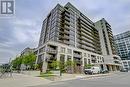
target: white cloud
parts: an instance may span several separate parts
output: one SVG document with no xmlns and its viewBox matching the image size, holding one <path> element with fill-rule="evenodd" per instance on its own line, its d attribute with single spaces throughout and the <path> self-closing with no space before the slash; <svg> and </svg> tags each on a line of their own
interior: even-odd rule
<svg viewBox="0 0 130 87">
<path fill-rule="evenodd" d="M 17 42 L 18 43 L 26 43 L 32 41 L 39 41 L 37 39 L 39 38 L 37 38 L 40 32 L 41 27 L 39 26 L 41 25 L 37 24 L 35 20 L 25 19 L 26 20 L 21 19 L 23 20 L 19 19 L 15 19 L 17 20 L 14 20 L 13 25 L 14 27 L 13 32 L 13 36 Z"/>
<path fill-rule="evenodd" d="M 1 55 L 0 56 L 0 63 L 3 62 L 8 62 L 6 61 L 10 58 L 15 58 L 17 54 L 19 54 L 24 48 L 29 46 L 30 47 L 36 47 L 38 43 L 38 39 L 40 38 L 38 38 L 40 34 L 39 34 L 41 29 L 41 25 L 39 24 L 37 20 L 27 19 L 23 20 L 19 19 L 15 19 L 11 21 L 6 22 L 8 23 L 6 24 L 11 23 L 11 32 L 5 29 L 6 30 L 1 30 L 12 35 L 11 36 L 10 38 L 9 36 L 7 42 L 6 40 L 1 42 L 0 43 L 0 54 L 3 54 Z M 7 35 L 8 37 L 8 34 Z"/>
<path fill-rule="evenodd" d="M 35 26 L 36 24 L 37 23 L 33 20 L 27 19 L 15 19 L 13 22 L 14 25 L 21 26 Z"/>
</svg>

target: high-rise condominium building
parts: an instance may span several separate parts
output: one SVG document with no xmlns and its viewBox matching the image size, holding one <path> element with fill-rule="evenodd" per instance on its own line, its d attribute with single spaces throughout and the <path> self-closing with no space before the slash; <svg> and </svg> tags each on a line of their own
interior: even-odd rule
<svg viewBox="0 0 130 87">
<path fill-rule="evenodd" d="M 102 54 L 103 53 L 101 45 L 99 30 L 95 28 L 95 23 L 94 23 L 87 17 L 83 14 L 71 4 L 69 3 L 68 3 L 64 6 L 62 6 L 59 4 L 49 13 L 44 21 L 43 21 L 41 33 L 38 47 L 36 51 L 35 51 L 37 54 L 37 59 L 36 63 L 40 63 L 43 62 L 43 71 L 46 71 L 47 68 L 52 68 L 47 65 L 53 61 L 51 60 L 56 60 L 64 62 L 68 60 L 74 61 L 76 62 L 76 66 L 77 68 L 73 71 L 79 71 L 80 73 L 86 64 L 91 64 L 95 65 L 100 66 L 101 69 L 106 69 L 104 61 L 105 60 Z M 109 49 L 108 48 L 109 54 L 112 54 L 111 50 Z M 108 44 L 111 48 L 114 46 L 110 44 L 109 44 Z M 116 68 L 116 64 L 115 67 L 112 69 L 115 70 Z M 114 52 L 114 51 L 112 48 L 113 54 Z M 119 67 L 118 63 L 117 66 L 118 67 Z"/>
<path fill-rule="evenodd" d="M 104 58 L 105 63 L 108 70 L 113 70 L 117 64 L 118 67 L 119 66 L 121 62 L 120 60 L 121 60 L 119 56 L 117 54 L 115 49 L 114 40 L 112 32 L 111 26 L 103 17 L 102 19 L 96 22 L 95 25 L 95 26 L 99 33 L 101 47 L 102 51 L 101 51 Z"/>
<path fill-rule="evenodd" d="M 129 31 L 122 33 L 114 36 L 114 39 L 117 50 L 118 55 L 120 56 L 123 62 L 125 68 L 129 68 L 130 70 L 130 31 Z"/>
</svg>

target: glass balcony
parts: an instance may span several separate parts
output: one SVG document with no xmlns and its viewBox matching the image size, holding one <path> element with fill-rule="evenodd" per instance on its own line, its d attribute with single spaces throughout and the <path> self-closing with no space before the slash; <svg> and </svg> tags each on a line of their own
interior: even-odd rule
<svg viewBox="0 0 130 87">
<path fill-rule="evenodd" d="M 69 39 L 69 36 L 65 35 L 64 37 L 65 39 Z"/>
<path fill-rule="evenodd" d="M 75 62 L 78 64 L 82 64 L 82 61 L 81 60 L 77 60 L 76 58 Z"/>
<path fill-rule="evenodd" d="M 65 20 L 70 21 L 70 18 L 69 18 L 65 16 Z"/>
<path fill-rule="evenodd" d="M 68 45 L 71 43 L 69 41 L 64 40 L 64 42 L 61 42 Z"/>
<path fill-rule="evenodd" d="M 69 34 L 69 31 L 67 30 L 62 31 L 67 34 Z"/>
<path fill-rule="evenodd" d="M 74 53 L 74 55 L 72 56 L 79 58 L 83 57 L 82 56 L 82 55 Z"/>
<path fill-rule="evenodd" d="M 46 52 L 49 53 L 56 54 L 58 52 L 56 50 L 51 48 L 47 48 Z"/>
</svg>

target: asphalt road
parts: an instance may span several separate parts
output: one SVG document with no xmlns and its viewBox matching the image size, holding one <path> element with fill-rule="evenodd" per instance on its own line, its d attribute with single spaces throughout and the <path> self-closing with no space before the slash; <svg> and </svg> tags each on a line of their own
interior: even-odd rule
<svg viewBox="0 0 130 87">
<path fill-rule="evenodd" d="M 66 81 L 56 82 L 54 82 L 50 84 L 46 85 L 42 85 L 36 86 L 34 87 L 130 87 L 130 72 L 126 73 L 128 72 L 118 72 L 117 74 L 113 74 L 109 76 L 100 77 L 86 78 L 79 79 Z"/>
</svg>

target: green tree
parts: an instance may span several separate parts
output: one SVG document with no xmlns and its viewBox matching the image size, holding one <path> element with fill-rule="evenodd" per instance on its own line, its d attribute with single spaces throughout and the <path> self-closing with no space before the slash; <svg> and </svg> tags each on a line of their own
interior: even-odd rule
<svg viewBox="0 0 130 87">
<path fill-rule="evenodd" d="M 21 57 L 23 58 L 22 63 L 25 64 L 26 66 L 30 66 L 31 69 L 34 69 L 35 67 L 36 55 L 34 53 L 30 53 Z"/>
<path fill-rule="evenodd" d="M 21 66 L 21 64 L 23 64 L 27 66 L 30 66 L 31 69 L 34 69 L 35 68 L 35 64 L 36 56 L 34 53 L 29 53 L 29 54 L 17 57 L 11 62 L 13 66 L 14 69 L 19 70 Z"/>
<path fill-rule="evenodd" d="M 21 70 L 20 69 L 22 62 L 22 58 L 21 57 L 17 57 L 13 60 L 12 61 L 11 63 L 13 68 L 17 70 Z"/>
<path fill-rule="evenodd" d="M 69 60 L 65 62 L 65 67 L 68 73 L 68 71 L 71 71 L 72 74 L 73 72 L 72 68 L 73 69 L 74 69 L 76 65 L 76 62 L 74 61 Z"/>
<path fill-rule="evenodd" d="M 86 63 L 85 68 L 89 69 L 93 66 L 95 66 L 91 64 L 87 64 Z"/>
<path fill-rule="evenodd" d="M 56 70 L 59 66 L 59 62 L 57 61 L 52 61 L 52 63 L 50 64 L 53 70 Z"/>
</svg>

